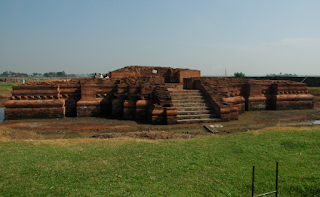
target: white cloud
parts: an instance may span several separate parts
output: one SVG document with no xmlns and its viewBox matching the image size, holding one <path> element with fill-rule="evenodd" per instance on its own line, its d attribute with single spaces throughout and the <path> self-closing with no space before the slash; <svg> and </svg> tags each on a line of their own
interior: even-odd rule
<svg viewBox="0 0 320 197">
<path fill-rule="evenodd" d="M 222 65 L 215 65 L 217 66 L 213 66 L 212 69 L 214 71 L 221 71 L 219 70 L 223 69 Z"/>
<path fill-rule="evenodd" d="M 216 66 L 212 66 L 210 70 L 208 72 L 204 73 L 202 73 L 202 76 L 223 76 L 225 71 L 225 67 L 224 67 L 221 65 L 214 65 Z"/>
<path fill-rule="evenodd" d="M 282 39 L 281 42 L 276 44 L 277 45 L 289 45 L 298 47 L 307 46 L 316 45 L 320 45 L 320 38 L 284 38 L 286 39 Z"/>
<path fill-rule="evenodd" d="M 199 47 L 218 47 L 218 45 L 216 45 L 205 43 L 192 42 L 188 42 L 185 44 L 188 44 L 192 46 Z"/>
<path fill-rule="evenodd" d="M 267 44 L 265 43 L 260 43 L 262 44 L 252 45 L 244 45 L 236 46 L 238 45 L 232 46 L 230 46 L 231 49 L 236 51 L 240 51 L 253 52 L 262 51 L 266 49 L 267 48 Z"/>
<path fill-rule="evenodd" d="M 273 43 L 262 43 L 254 45 L 238 45 L 224 46 L 224 48 L 228 48 L 239 52 L 241 51 L 246 52 L 262 52 L 269 49 L 273 48 L 275 46 L 292 46 L 302 48 L 309 48 L 320 47 L 320 38 L 286 38 L 284 39 L 283 39 L 279 42 L 275 44 Z"/>
<path fill-rule="evenodd" d="M 320 38 L 285 38 L 280 41 L 281 42 L 275 43 L 264 43 L 256 44 L 244 45 L 240 45 L 218 44 L 218 45 L 207 43 L 187 43 L 192 46 L 199 47 L 205 47 L 221 49 L 227 50 L 231 50 L 239 52 L 261 52 L 269 49 L 275 46 L 290 46 L 306 48 L 311 47 L 316 47 L 320 46 Z"/>
<path fill-rule="evenodd" d="M 159 47 L 149 46 L 144 46 L 146 45 L 140 47 L 144 48 L 155 49 L 159 49 Z"/>
</svg>

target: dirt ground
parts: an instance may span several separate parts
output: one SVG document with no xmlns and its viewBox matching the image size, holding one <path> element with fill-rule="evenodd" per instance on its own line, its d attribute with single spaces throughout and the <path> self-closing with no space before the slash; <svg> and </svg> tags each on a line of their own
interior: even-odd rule
<svg viewBox="0 0 320 197">
<path fill-rule="evenodd" d="M 146 132 L 127 132 L 111 133 L 97 134 L 91 137 L 94 138 L 109 138 L 126 137 L 144 139 L 150 139 L 154 140 L 159 139 L 188 139 L 196 137 L 199 137 L 208 136 L 209 134 L 192 133 L 188 134 L 187 132 L 183 133 L 178 133 L 166 131 L 150 131 Z"/>
<path fill-rule="evenodd" d="M 12 95 L 12 91 L 10 90 L 6 91 L 0 91 L 0 107 L 4 107 L 4 102 L 8 100 Z"/>
<path fill-rule="evenodd" d="M 243 132 L 275 126 L 292 126 L 296 127 L 305 126 L 316 120 L 320 120 L 320 101 L 316 96 L 315 101 L 315 108 L 306 110 L 284 110 L 248 111 L 239 115 L 239 120 L 235 120 L 227 122 L 204 123 L 192 124 L 162 125 L 152 125 L 147 122 L 140 122 L 128 120 L 123 120 L 113 119 L 109 117 L 90 117 L 84 118 L 76 117 L 72 118 L 50 119 L 9 120 L 4 120 L 0 125 L 2 128 L 10 128 L 15 130 L 32 131 L 43 136 L 46 139 L 75 138 L 86 138 L 90 137 L 95 138 L 108 138 L 125 137 L 149 139 L 162 139 L 191 138 L 215 135 L 205 130 L 204 125 L 222 125 L 223 127 L 216 128 L 219 134 L 225 134 L 237 132 Z M 8 95 L 12 95 L 10 91 L 4 92 L 2 91 L 0 95 L 0 101 L 7 100 Z"/>
<path fill-rule="evenodd" d="M 126 120 L 111 119 L 107 117 L 101 117 L 97 118 L 93 117 L 82 118 L 76 117 L 72 118 L 52 119 L 40 119 L 18 120 L 5 120 L 0 125 L 0 126 L 17 130 L 32 131 L 37 133 L 43 135 L 45 139 L 76 138 L 90 137 L 97 138 L 106 138 L 127 137 L 149 139 L 160 139 L 193 138 L 213 135 L 204 128 L 204 125 L 222 125 L 222 127 L 216 128 L 218 132 L 217 134 L 224 134 L 238 132 L 243 132 L 260 129 L 267 127 L 278 126 L 293 126 L 295 127 L 306 126 L 315 120 L 320 120 L 320 108 L 316 108 L 307 110 L 293 110 L 271 111 L 248 111 L 240 115 L 239 116 L 239 120 L 235 120 L 227 122 L 203 123 L 193 124 L 161 125 L 152 125 L 146 122 L 141 122 Z"/>
</svg>

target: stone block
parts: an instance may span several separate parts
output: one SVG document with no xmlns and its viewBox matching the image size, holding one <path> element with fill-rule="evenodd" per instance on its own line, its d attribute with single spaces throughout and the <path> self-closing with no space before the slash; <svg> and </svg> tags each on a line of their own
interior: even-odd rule
<svg viewBox="0 0 320 197">
<path fill-rule="evenodd" d="M 101 115 L 100 110 L 100 105 L 95 105 L 97 106 L 77 106 L 77 117 L 97 117 Z"/>
<path fill-rule="evenodd" d="M 227 114 L 220 114 L 220 119 L 223 121 L 230 121 L 230 113 L 225 113 Z"/>
<path fill-rule="evenodd" d="M 5 107 L 8 108 L 42 108 L 59 107 L 63 107 L 64 105 L 64 100 L 56 100 L 52 99 L 50 100 L 9 100 L 4 103 Z"/>
<path fill-rule="evenodd" d="M 103 104 L 99 105 L 101 106 L 101 115 L 105 116 L 109 116 L 112 115 L 112 107 L 111 103 L 109 104 Z"/>
<path fill-rule="evenodd" d="M 123 119 L 129 120 L 133 120 L 135 119 L 135 115 L 136 109 L 134 108 L 123 108 Z"/>
<path fill-rule="evenodd" d="M 151 123 L 156 125 L 161 124 L 165 124 L 166 122 L 166 120 L 164 116 L 157 115 L 153 115 L 152 117 L 151 115 Z"/>
<path fill-rule="evenodd" d="M 148 100 L 137 100 L 136 104 L 136 108 L 143 109 L 145 109 L 149 107 L 150 101 Z"/>
<path fill-rule="evenodd" d="M 126 108 L 135 108 L 136 106 L 136 101 L 134 100 L 125 100 L 123 103 L 123 107 Z"/>
<path fill-rule="evenodd" d="M 314 101 L 312 100 L 301 100 L 299 101 L 277 101 L 275 108 L 277 110 L 300 109 L 313 109 L 314 107 Z"/>
<path fill-rule="evenodd" d="M 167 116 L 167 123 L 168 125 L 177 124 L 178 123 L 177 120 L 177 116 L 175 115 L 173 116 Z"/>
<path fill-rule="evenodd" d="M 240 113 L 236 112 L 231 112 L 230 115 L 230 120 L 238 120 L 238 114 Z"/>
<path fill-rule="evenodd" d="M 249 111 L 260 110 L 265 110 L 266 108 L 266 102 L 246 102 L 246 105 L 247 109 L 245 110 Z"/>
<path fill-rule="evenodd" d="M 137 107 L 135 114 L 135 119 L 138 120 L 147 120 L 147 118 L 148 110 L 146 109 L 138 109 Z"/>
<path fill-rule="evenodd" d="M 63 107 L 51 107 L 49 108 L 5 108 L 5 118 L 6 120 L 17 119 L 22 119 L 41 118 L 63 118 L 65 115 L 65 108 Z"/>
<path fill-rule="evenodd" d="M 75 105 L 66 105 L 65 108 L 65 116 L 68 117 L 76 117 L 77 115 L 77 106 Z"/>
</svg>

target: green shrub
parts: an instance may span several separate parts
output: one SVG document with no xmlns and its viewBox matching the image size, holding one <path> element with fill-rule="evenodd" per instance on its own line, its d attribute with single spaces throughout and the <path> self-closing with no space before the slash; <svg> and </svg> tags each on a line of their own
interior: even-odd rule
<svg viewBox="0 0 320 197">
<path fill-rule="evenodd" d="M 237 72 L 233 74 L 235 75 L 233 76 L 238 77 L 245 77 L 245 74 L 241 72 Z"/>
</svg>

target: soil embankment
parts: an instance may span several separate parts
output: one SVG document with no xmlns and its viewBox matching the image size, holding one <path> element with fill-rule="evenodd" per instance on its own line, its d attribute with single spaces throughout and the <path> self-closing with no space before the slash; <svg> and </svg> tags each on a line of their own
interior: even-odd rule
<svg viewBox="0 0 320 197">
<path fill-rule="evenodd" d="M 314 88 L 308 88 L 309 93 L 313 95 L 314 95 L 315 102 L 315 106 L 316 108 L 320 108 L 320 88 L 319 90 L 317 86 L 316 88 L 312 87 Z"/>
<path fill-rule="evenodd" d="M 87 138 L 89 137 L 98 138 L 109 138 L 126 137 L 148 139 L 186 139 L 214 135 L 206 131 L 202 126 L 206 123 L 173 125 L 152 125 L 145 122 L 139 122 L 127 120 L 121 120 L 106 118 L 93 118 L 95 117 L 80 118 L 76 118 L 48 119 L 16 120 L 6 120 L 1 123 L 0 126 L 4 131 L 6 127 L 12 131 L 30 131 L 40 135 L 45 139 Z M 320 108 L 314 108 L 316 109 L 302 110 L 264 111 L 249 111 L 240 115 L 238 120 L 228 122 L 210 123 L 223 125 L 223 127 L 216 128 L 219 134 L 224 134 L 238 132 L 244 132 L 275 126 L 281 127 L 292 126 L 297 127 L 306 126 L 312 122 L 312 121 L 320 119 Z M 20 137 L 16 134 L 11 137 L 20 139 Z"/>
<path fill-rule="evenodd" d="M 10 96 L 11 98 L 12 92 L 11 90 L 7 90 L 5 91 L 0 91 L 0 107 L 4 107 L 4 105 L 5 101 L 9 100 Z"/>
<path fill-rule="evenodd" d="M 198 133 L 190 133 L 190 134 L 187 132 L 183 133 L 179 133 L 166 131 L 150 131 L 146 132 L 129 132 L 123 133 L 125 132 L 115 133 L 110 133 L 98 134 L 91 137 L 94 138 L 113 138 L 126 137 L 144 139 L 150 139 L 154 140 L 159 139 L 188 139 L 203 136 L 208 136 L 204 134 L 202 134 L 202 135 Z"/>
<path fill-rule="evenodd" d="M 77 138 L 86 138 L 90 137 L 97 138 L 109 138 L 126 137 L 148 139 L 162 139 L 193 138 L 213 135 L 203 128 L 204 123 L 193 124 L 169 125 L 151 125 L 146 122 L 139 122 L 127 120 L 110 119 L 113 117 L 103 117 L 95 118 L 91 117 L 85 118 L 76 118 L 48 119 L 14 120 L 4 120 L 0 127 L 3 135 L 7 136 L 11 139 L 23 139 L 27 132 L 33 132 L 32 136 L 27 139 L 54 139 Z M 220 124 L 224 126 L 217 129 L 220 134 L 250 131 L 272 126 L 277 126 L 281 127 L 290 126 L 305 126 L 315 120 L 320 120 L 320 90 L 314 89 L 309 92 L 315 95 L 315 108 L 306 110 L 283 110 L 247 111 L 239 116 L 239 120 L 227 122 L 213 123 L 210 124 Z M 11 91 L 0 91 L 0 97 L 1 101 L 0 106 L 11 96 Z M 20 137 L 18 133 L 22 133 Z"/>
</svg>

